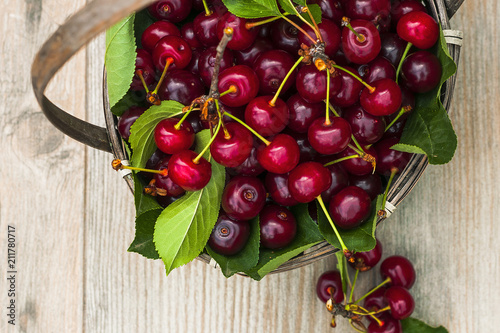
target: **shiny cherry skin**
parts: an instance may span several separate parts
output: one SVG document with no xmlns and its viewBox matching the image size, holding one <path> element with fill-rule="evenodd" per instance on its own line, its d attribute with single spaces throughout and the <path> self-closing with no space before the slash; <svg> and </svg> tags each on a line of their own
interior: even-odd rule
<svg viewBox="0 0 500 333">
<path fill-rule="evenodd" d="M 168 174 L 172 181 L 181 187 L 186 191 L 198 191 L 205 187 L 209 182 L 211 178 L 211 164 L 203 157 L 199 159 L 198 164 L 193 161 L 199 154 L 191 150 L 184 150 L 172 155 L 168 164 Z"/>
<path fill-rule="evenodd" d="M 258 27 L 247 29 L 245 25 L 248 21 L 244 18 L 240 18 L 229 12 L 226 12 L 220 19 L 217 25 L 217 35 L 220 40 L 223 36 L 225 28 L 231 27 L 233 30 L 233 37 L 229 42 L 227 46 L 229 49 L 237 51 L 239 50 L 243 50 L 251 46 L 256 39 L 259 31 Z"/>
<path fill-rule="evenodd" d="M 418 11 L 426 12 L 425 6 L 418 0 L 397 0 L 392 4 L 391 11 L 391 23 L 395 29 L 398 23 L 402 16 L 411 12 Z"/>
<path fill-rule="evenodd" d="M 259 215 L 260 235 L 260 242 L 262 247 L 269 249 L 278 249 L 283 248 L 290 244 L 295 238 L 297 231 L 297 223 L 291 211 L 284 207 L 272 204 L 270 204 L 263 208 Z"/>
<path fill-rule="evenodd" d="M 269 145 L 262 144 L 257 150 L 257 159 L 264 169 L 270 172 L 280 174 L 284 174 L 289 172 L 296 167 L 299 162 L 300 156 L 300 151 L 298 145 L 294 139 L 290 135 L 280 133 L 273 138 Z"/>
<path fill-rule="evenodd" d="M 163 189 L 167 192 L 167 196 L 176 197 L 183 195 L 186 191 L 181 187 L 173 182 L 169 175 L 163 176 L 159 174 L 155 174 L 154 178 L 155 180 L 154 186 L 158 188 Z M 160 160 L 156 167 L 157 171 L 158 170 L 168 169 L 168 164 L 170 159 L 170 155 Z"/>
<path fill-rule="evenodd" d="M 266 38 L 258 38 L 250 47 L 244 50 L 238 51 L 234 51 L 236 65 L 245 65 L 253 68 L 255 62 L 264 52 L 272 50 L 274 48 L 270 40 Z"/>
<path fill-rule="evenodd" d="M 383 320 L 383 324 L 381 327 L 376 321 L 372 321 L 368 327 L 367 333 L 403 333 L 402 327 L 400 321 L 395 319 L 390 316 L 385 316 Z"/>
<path fill-rule="evenodd" d="M 214 11 L 208 17 L 204 11 L 196 16 L 193 22 L 193 29 L 196 36 L 200 43 L 206 47 L 218 46 L 219 40 L 217 34 L 217 25 L 221 17 Z"/>
<path fill-rule="evenodd" d="M 166 20 L 173 23 L 181 22 L 183 20 L 188 16 L 192 8 L 192 0 L 159 0 L 148 7 L 149 13 L 154 17 L 159 20 Z"/>
<path fill-rule="evenodd" d="M 341 30 L 333 21 L 323 18 L 321 22 L 318 25 L 319 30 L 325 44 L 325 54 L 330 57 L 333 57 L 340 47 L 341 43 Z M 312 45 L 312 41 L 308 38 L 303 33 L 299 33 L 298 37 L 300 44 L 304 44 L 310 47 Z M 301 27 L 308 35 L 316 39 L 316 36 L 312 28 L 308 25 L 304 23 Z"/>
<path fill-rule="evenodd" d="M 387 116 L 399 111 L 402 101 L 402 95 L 401 90 L 397 83 L 390 79 L 381 79 L 370 84 L 376 90 L 372 93 L 368 88 L 364 88 L 360 96 L 360 103 L 365 111 L 375 116 Z"/>
<path fill-rule="evenodd" d="M 333 295 L 333 303 L 339 303 L 343 302 L 344 298 L 341 276 L 339 270 L 330 270 L 332 271 L 327 271 L 320 275 L 317 282 L 316 287 L 316 293 L 319 299 L 325 304 Z"/>
<path fill-rule="evenodd" d="M 418 93 L 425 93 L 434 89 L 441 81 L 442 67 L 438 57 L 427 51 L 417 51 L 406 58 L 403 63 L 401 71 L 404 84 L 413 92 Z"/>
<path fill-rule="evenodd" d="M 247 243 L 250 236 L 251 229 L 250 224 L 246 221 L 240 221 L 232 219 L 225 214 L 221 214 L 218 219 L 213 229 L 207 244 L 216 253 L 227 256 L 231 256 L 236 254 L 243 250 Z"/>
<path fill-rule="evenodd" d="M 369 162 L 361 158 L 352 158 L 340 162 L 343 168 L 350 174 L 362 176 L 363 175 L 371 174 L 373 171 L 373 165 Z M 340 158 L 359 154 L 349 147 L 347 148 L 335 157 Z M 373 147 L 368 148 L 370 149 L 364 149 L 365 152 L 375 158 L 376 162 L 378 159 L 377 153 Z"/>
<path fill-rule="evenodd" d="M 313 149 L 309 142 L 307 137 L 307 133 L 299 133 L 289 130 L 285 130 L 284 134 L 285 133 L 293 137 L 296 141 L 299 147 L 300 152 L 300 156 L 299 163 L 315 160 L 318 156 L 318 152 Z"/>
<path fill-rule="evenodd" d="M 289 112 L 286 103 L 282 100 L 278 98 L 274 106 L 269 105 L 274 96 L 259 96 L 250 101 L 245 110 L 245 122 L 253 129 L 263 136 L 270 136 L 279 133 L 285 128 L 288 123 Z"/>
<path fill-rule="evenodd" d="M 180 37 L 172 35 L 168 35 L 160 39 L 156 45 L 153 51 L 152 58 L 153 56 L 153 62 L 157 70 L 161 72 L 165 69 L 166 62 L 168 58 L 173 58 L 174 62 L 170 65 L 169 69 L 182 69 L 188 66 L 191 60 L 192 54 L 191 47 L 185 40 Z"/>
<path fill-rule="evenodd" d="M 274 95 L 284 80 L 284 79 L 293 66 L 295 62 L 294 58 L 287 52 L 282 50 L 271 50 L 263 53 L 254 63 L 253 68 L 259 79 L 259 95 Z M 297 71 L 293 70 L 290 76 L 282 88 L 282 92 L 285 93 L 294 83 Z"/>
<path fill-rule="evenodd" d="M 192 57 L 190 62 L 186 68 L 184 69 L 192 73 L 201 77 L 200 73 L 199 72 L 199 62 L 201 55 L 204 50 L 200 49 L 193 49 L 192 52 Z"/>
<path fill-rule="evenodd" d="M 358 40 L 358 38 L 349 28 L 344 27 L 342 31 L 342 48 L 347 59 L 351 62 L 357 64 L 365 64 L 376 58 L 381 49 L 381 45 L 380 34 L 376 27 L 372 22 L 364 20 L 351 20 L 351 26 L 356 32 L 364 37 L 363 41 Z"/>
<path fill-rule="evenodd" d="M 390 285 L 395 286 L 399 286 L 407 289 L 411 289 L 414 284 L 416 277 L 415 271 L 412 263 L 406 258 L 398 255 L 394 255 L 387 258 L 383 261 L 380 267 L 380 271 L 383 279 L 391 278 Z"/>
<path fill-rule="evenodd" d="M 349 108 L 344 109 L 343 117 L 350 126 L 352 133 L 358 142 L 362 145 L 372 144 L 380 140 L 384 134 L 386 125 L 384 117 L 374 116 L 367 112 L 359 105 L 356 105 Z"/>
<path fill-rule="evenodd" d="M 279 174 L 268 172 L 265 177 L 265 186 L 271 198 L 278 204 L 284 206 L 293 206 L 299 203 L 291 196 L 288 186 L 288 181 L 289 173 Z"/>
<path fill-rule="evenodd" d="M 136 106 L 132 106 L 123 113 L 120 117 L 117 124 L 118 130 L 120 134 L 123 139 L 128 140 L 130 136 L 130 129 L 134 122 L 145 112 L 146 108 Z"/>
<path fill-rule="evenodd" d="M 137 54 L 135 66 L 136 73 L 139 69 L 142 73 L 142 76 L 148 88 L 152 87 L 155 83 L 155 68 L 153 63 L 152 56 L 146 51 L 142 49 L 137 49 Z M 139 76 L 135 73 L 131 84 L 130 89 L 136 91 L 140 91 L 145 90 L 144 86 Z"/>
<path fill-rule="evenodd" d="M 257 176 L 263 173 L 265 170 L 260 164 L 257 159 L 257 148 L 260 143 L 256 143 L 256 139 L 254 139 L 254 145 L 252 149 L 249 157 L 240 165 L 234 168 L 228 168 L 227 170 L 230 175 Z"/>
<path fill-rule="evenodd" d="M 250 67 L 243 65 L 236 65 L 225 70 L 220 73 L 218 87 L 220 93 L 227 91 L 232 86 L 236 87 L 236 92 L 231 92 L 219 98 L 222 103 L 231 107 L 238 107 L 247 104 L 257 96 L 259 89 L 259 79 L 255 73 Z"/>
<path fill-rule="evenodd" d="M 329 211 L 333 221 L 339 227 L 343 229 L 351 229 L 356 227 L 363 223 L 370 215 L 371 211 L 371 202 L 370 198 L 366 192 L 360 188 L 355 186 L 350 186 L 345 188 L 335 195 L 332 198 L 329 205 Z"/>
<path fill-rule="evenodd" d="M 346 16 L 352 19 L 361 19 L 370 21 L 376 25 L 380 25 L 382 30 L 387 30 L 390 25 L 390 15 L 391 5 L 390 0 L 351 0 L 346 2 L 345 7 L 345 12 Z"/>
<path fill-rule="evenodd" d="M 211 155 L 216 162 L 226 167 L 236 167 L 244 162 L 250 155 L 253 145 L 253 137 L 249 130 L 239 123 L 233 122 L 225 125 L 226 132 L 221 129 L 211 145 L 210 150 Z"/>
<path fill-rule="evenodd" d="M 170 22 L 166 21 L 156 21 L 146 28 L 141 36 L 141 42 L 142 48 L 151 53 L 152 53 L 158 41 L 162 38 L 169 35 L 181 36 L 179 28 L 174 24 Z"/>
<path fill-rule="evenodd" d="M 353 255 L 355 260 L 355 263 L 349 262 L 352 268 L 358 269 L 362 272 L 368 271 L 378 264 L 381 259 L 382 255 L 382 247 L 381 242 L 377 240 L 375 248 L 369 251 L 363 252 L 357 252 Z"/>
<path fill-rule="evenodd" d="M 340 1 L 338 0 L 317 0 L 315 1 L 311 1 L 311 3 L 315 3 L 319 5 L 321 9 L 322 13 L 322 17 L 323 17 L 332 21 L 339 26 L 341 25 L 342 19 L 345 15 L 345 11 Z"/>
<path fill-rule="evenodd" d="M 249 220 L 257 216 L 265 205 L 266 199 L 266 191 L 262 181 L 255 177 L 241 176 L 234 176 L 228 183 L 224 189 L 221 201 L 221 206 L 228 216 L 234 219 L 241 220 Z"/>
<path fill-rule="evenodd" d="M 407 42 L 400 38 L 397 34 L 393 33 L 382 33 L 381 36 L 381 47 L 380 56 L 385 58 L 391 62 L 393 66 L 397 67 L 401 59 L 407 44 Z"/>
<path fill-rule="evenodd" d="M 399 142 L 399 139 L 395 138 L 387 138 L 375 144 L 374 147 L 377 152 L 377 156 L 378 156 L 376 169 L 377 173 L 387 176 L 391 174 L 391 169 L 396 169 L 399 174 L 406 166 L 412 157 L 412 153 L 402 152 L 390 148 Z"/>
<path fill-rule="evenodd" d="M 204 86 L 198 76 L 186 70 L 177 70 L 175 69 L 168 72 L 158 90 L 158 94 L 161 100 L 173 100 L 185 105 L 190 105 L 194 99 L 203 95 L 205 91 Z"/>
<path fill-rule="evenodd" d="M 373 60 L 369 63 L 365 65 L 361 65 L 358 69 L 358 71 L 362 78 L 366 83 L 370 84 L 378 80 L 387 78 L 392 80 L 396 80 L 396 68 L 392 65 L 390 61 L 383 57 L 379 56 Z"/>
<path fill-rule="evenodd" d="M 338 117 L 331 117 L 328 125 L 325 117 L 320 117 L 313 121 L 308 130 L 308 138 L 309 142 L 314 149 L 321 154 L 328 155 L 339 153 L 347 147 L 351 139 L 351 128 L 349 124 L 345 119 Z"/>
<path fill-rule="evenodd" d="M 192 22 L 186 22 L 181 28 L 181 37 L 190 45 L 192 49 L 200 48 L 204 46 L 201 43 L 198 39 L 196 34 L 194 30 L 194 23 Z"/>
<path fill-rule="evenodd" d="M 313 65 L 306 65 L 299 69 L 296 79 L 296 87 L 298 92 L 303 99 L 311 103 L 318 103 L 323 101 L 326 99 L 327 83 L 327 75 L 326 71 L 320 71 Z M 342 80 L 340 76 L 332 75 L 330 77 L 330 96 L 336 95 L 340 90 L 342 86 Z"/>
<path fill-rule="evenodd" d="M 159 122 L 156 127 L 154 133 L 154 139 L 158 149 L 168 154 L 174 154 L 190 148 L 193 144 L 195 139 L 195 133 L 189 122 L 183 122 L 178 130 L 174 127 L 180 120 L 173 118 L 168 118 Z"/>
<path fill-rule="evenodd" d="M 307 203 L 312 201 L 330 187 L 332 181 L 330 171 L 320 163 L 316 162 L 305 162 L 300 164 L 289 173 L 289 189 L 292 196 L 296 201 L 303 203 Z"/>
<path fill-rule="evenodd" d="M 349 175 L 349 185 L 356 186 L 361 188 L 366 191 L 369 196 L 371 200 L 375 200 L 377 196 L 381 194 L 383 191 L 382 181 L 381 177 L 377 174 L 368 174 L 363 176 Z"/>
<path fill-rule="evenodd" d="M 347 173 L 338 164 L 328 165 L 327 167 L 331 174 L 332 181 L 330 187 L 325 191 L 321 195 L 324 202 L 329 202 L 333 196 L 349 185 L 349 177 Z"/>
<path fill-rule="evenodd" d="M 413 11 L 401 17 L 397 25 L 397 34 L 404 40 L 413 44 L 418 48 L 423 50 L 431 48 L 437 41 L 439 37 L 439 26 L 433 17 L 422 11 Z"/>
<path fill-rule="evenodd" d="M 283 50 L 292 54 L 297 54 L 297 52 L 300 48 L 299 35 L 300 33 L 297 28 L 285 20 L 278 20 L 273 22 L 270 29 L 270 36 L 272 41 L 275 48 Z M 291 18 L 296 24 L 300 25 L 300 19 L 296 18 Z"/>
<path fill-rule="evenodd" d="M 402 320 L 408 318 L 413 312 L 415 307 L 415 303 L 413 298 L 407 289 L 399 286 L 392 286 L 387 289 L 384 295 L 384 297 L 390 307 L 390 312 L 392 317 L 397 320 Z"/>
<path fill-rule="evenodd" d="M 287 126 L 292 130 L 299 133 L 307 133 L 309 127 L 314 120 L 322 116 L 325 112 L 323 103 L 310 103 L 306 101 L 298 94 L 294 94 L 288 99 L 286 103 L 288 107 L 289 113 L 289 121 Z"/>
<path fill-rule="evenodd" d="M 362 83 L 346 72 L 341 70 L 337 70 L 340 76 L 342 81 L 342 87 L 340 91 L 335 95 L 331 97 L 334 105 L 341 107 L 348 107 L 353 105 L 360 100 L 359 99 L 360 93 L 364 87 Z M 346 66 L 343 67 L 354 74 L 356 72 L 354 68 Z"/>
<path fill-rule="evenodd" d="M 198 66 L 199 68 L 199 74 L 204 84 L 208 87 L 210 87 L 214 71 L 215 61 L 217 53 L 215 46 L 208 48 L 201 53 Z M 219 74 L 225 70 L 232 67 L 234 60 L 234 56 L 232 50 L 226 49 L 223 54 L 220 63 Z"/>
</svg>

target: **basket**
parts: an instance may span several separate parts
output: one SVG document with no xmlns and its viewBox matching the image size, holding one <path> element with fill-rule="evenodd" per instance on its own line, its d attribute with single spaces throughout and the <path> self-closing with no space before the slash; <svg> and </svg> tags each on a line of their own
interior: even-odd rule
<svg viewBox="0 0 500 333">
<path fill-rule="evenodd" d="M 119 134 L 117 130 L 117 119 L 111 112 L 108 99 L 105 71 L 103 82 L 104 117 L 106 124 L 106 128 L 94 125 L 74 117 L 52 103 L 44 94 L 46 87 L 57 71 L 82 47 L 97 35 L 132 12 L 140 10 L 155 1 L 149 0 L 123 0 L 119 2 L 115 0 L 97 0 L 90 3 L 74 15 L 53 34 L 44 44 L 34 60 L 31 73 L 34 92 L 43 112 L 52 124 L 62 132 L 76 140 L 89 146 L 113 154 L 114 158 L 128 160 Z M 386 206 L 387 215 L 377 221 L 377 225 L 391 215 L 396 208 L 415 186 L 428 164 L 427 157 L 423 155 L 414 155 L 407 166 L 392 184 L 388 194 Z M 450 54 L 458 65 L 463 36 L 460 31 L 450 30 L 449 20 L 465 0 L 426 0 L 430 14 L 441 23 L 445 36 Z M 301 267 L 335 253 L 337 249 L 324 241 L 285 263 L 271 273 L 278 273 Z M 441 98 L 444 108 L 449 111 L 453 95 L 456 78 L 456 73 L 443 86 Z M 208 264 L 217 264 L 206 254 L 201 254 L 198 259 Z M 130 174 L 125 174 L 124 179 L 133 192 L 133 182 Z"/>
</svg>

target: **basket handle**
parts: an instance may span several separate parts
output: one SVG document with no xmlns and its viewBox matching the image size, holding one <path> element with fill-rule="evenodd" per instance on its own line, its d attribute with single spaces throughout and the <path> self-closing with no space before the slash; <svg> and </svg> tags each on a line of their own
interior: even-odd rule
<svg viewBox="0 0 500 333">
<path fill-rule="evenodd" d="M 35 58 L 31 68 L 32 84 L 36 98 L 46 116 L 56 128 L 74 139 L 91 147 L 111 153 L 111 149 L 106 129 L 89 123 L 73 116 L 58 107 L 47 98 L 44 93 L 48 84 L 57 72 L 78 50 L 103 31 L 131 13 L 140 9 L 153 2 L 153 0 L 94 0 L 75 14 L 68 20 L 45 42 Z"/>
</svg>

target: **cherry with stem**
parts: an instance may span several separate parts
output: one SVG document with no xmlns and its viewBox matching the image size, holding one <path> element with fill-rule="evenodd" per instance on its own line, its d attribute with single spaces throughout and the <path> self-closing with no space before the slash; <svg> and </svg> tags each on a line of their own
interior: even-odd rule
<svg viewBox="0 0 500 333">
<path fill-rule="evenodd" d="M 283 80 L 281 84 L 278 89 L 273 98 L 269 103 L 269 104 L 271 107 L 275 107 L 276 102 L 279 97 L 280 94 L 287 81 L 293 72 L 302 61 L 303 61 L 304 57 L 300 57 L 292 67 L 287 74 Z"/>
<path fill-rule="evenodd" d="M 385 132 L 387 132 L 400 118 L 402 116 L 406 113 L 410 112 L 412 109 L 412 108 L 409 104 L 408 106 L 402 107 L 398 114 L 397 115 L 392 121 L 391 123 L 387 125 L 384 131 Z"/>
<path fill-rule="evenodd" d="M 156 174 L 158 174 L 162 176 L 166 176 L 169 174 L 168 173 L 167 169 L 157 170 L 142 168 L 135 167 L 124 164 L 122 160 L 118 159 L 113 159 L 112 164 L 113 169 L 117 171 L 126 169 L 141 172 L 146 172 Z"/>
</svg>

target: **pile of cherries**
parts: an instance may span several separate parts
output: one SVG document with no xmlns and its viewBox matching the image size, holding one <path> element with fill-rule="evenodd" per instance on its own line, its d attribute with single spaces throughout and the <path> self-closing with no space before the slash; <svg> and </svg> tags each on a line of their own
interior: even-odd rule
<svg viewBox="0 0 500 333">
<path fill-rule="evenodd" d="M 126 111 L 119 119 L 118 128 L 123 138 L 128 140 L 131 126 L 147 107 L 171 99 L 185 105 L 183 116 L 161 120 L 153 133 L 158 149 L 148 161 L 147 168 L 162 171 L 149 178 L 146 192 L 156 196 L 161 205 L 166 206 L 188 192 L 204 188 L 211 179 L 211 163 L 201 155 L 210 147 L 210 157 L 226 168 L 228 178 L 222 197 L 221 213 L 209 241 L 210 248 L 219 253 L 231 256 L 243 249 L 250 234 L 249 220 L 260 217 L 261 246 L 272 249 L 285 247 L 293 241 L 297 231 L 297 222 L 288 207 L 318 199 L 335 228 L 350 229 L 360 226 L 370 216 L 372 200 L 381 193 L 387 179 L 402 171 L 411 158 L 410 154 L 390 149 L 399 141 L 408 116 L 415 106 L 415 94 L 430 91 L 439 84 L 442 69 L 438 58 L 428 50 L 438 41 L 439 27 L 419 0 L 310 0 L 322 8 L 322 23 L 308 24 L 295 15 L 277 19 L 246 20 L 231 14 L 219 0 L 160 0 L 146 9 L 155 20 L 138 38 L 141 47 L 137 50 L 136 73 L 130 89 L 143 95 L 143 100 Z M 207 128 L 211 129 L 212 139 L 201 154 L 193 150 L 196 132 Z M 306 14 L 307 8 L 297 7 Z"/>
<path fill-rule="evenodd" d="M 327 308 L 333 315 L 332 326 L 336 325 L 335 316 L 342 316 L 349 319 L 350 324 L 358 331 L 372 333 L 402 333 L 400 321 L 409 317 L 413 313 L 415 306 L 414 300 L 408 290 L 413 286 L 416 277 L 413 265 L 407 258 L 397 255 L 387 257 L 380 266 L 380 271 L 383 282 L 373 288 L 363 296 L 356 300 L 352 297 L 359 272 L 366 272 L 378 264 L 382 255 L 382 246 L 378 241 L 376 246 L 372 251 L 354 253 L 355 262 L 349 264 L 357 271 L 349 295 L 349 299 L 343 294 L 341 273 L 337 270 L 327 271 L 318 278 L 316 289 L 318 298 L 325 303 Z M 363 321 L 366 317 L 369 321 L 368 328 Z"/>
</svg>

